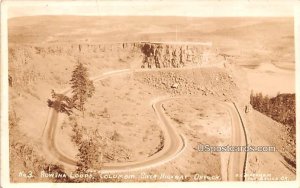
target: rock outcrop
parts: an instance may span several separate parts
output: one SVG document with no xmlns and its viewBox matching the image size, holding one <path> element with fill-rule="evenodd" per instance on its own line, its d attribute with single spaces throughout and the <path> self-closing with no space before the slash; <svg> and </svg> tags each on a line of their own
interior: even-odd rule
<svg viewBox="0 0 300 188">
<path fill-rule="evenodd" d="M 141 68 L 178 68 L 188 66 L 193 66 L 197 65 L 199 66 L 204 65 L 209 63 L 210 56 L 212 56 L 211 51 L 211 45 L 202 43 L 156 43 L 146 42 L 141 45 L 141 50 L 144 56 Z"/>
</svg>

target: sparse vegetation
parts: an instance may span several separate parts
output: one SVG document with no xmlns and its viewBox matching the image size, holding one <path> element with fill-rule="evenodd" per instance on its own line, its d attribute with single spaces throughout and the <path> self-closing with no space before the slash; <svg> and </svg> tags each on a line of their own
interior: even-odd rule
<svg viewBox="0 0 300 188">
<path fill-rule="evenodd" d="M 40 175 L 41 171 L 45 171 L 47 173 L 55 173 L 66 174 L 63 166 L 55 164 L 48 163 L 42 155 L 38 152 L 38 148 L 29 143 L 25 142 L 29 139 L 25 135 L 21 135 L 18 129 L 20 120 L 20 117 L 17 116 L 14 110 L 11 110 L 9 114 L 10 133 L 14 132 L 14 137 L 11 137 L 9 144 L 9 149 L 10 165 L 16 165 L 17 169 L 13 168 L 11 169 L 10 178 L 10 182 L 19 182 L 18 178 L 21 175 L 23 182 L 34 182 L 38 181 L 45 182 L 72 182 L 67 175 L 66 178 L 41 178 Z"/>
<path fill-rule="evenodd" d="M 85 110 L 84 105 L 87 99 L 88 98 L 92 97 L 95 91 L 95 88 L 93 84 L 93 81 L 88 78 L 88 73 L 87 68 L 83 66 L 84 65 L 80 62 L 79 61 L 75 68 L 72 75 L 72 79 L 70 80 L 73 96 L 69 97 L 63 94 L 58 94 L 52 89 L 51 93 L 52 95 L 52 99 L 54 100 L 49 99 L 47 100 L 48 106 L 53 108 L 57 111 L 62 113 L 66 113 L 67 115 L 71 115 L 73 111 L 72 112 L 72 108 L 76 108 L 78 110 L 82 112 L 84 118 L 84 112 Z"/>
<path fill-rule="evenodd" d="M 72 114 L 72 110 L 73 104 L 72 99 L 67 96 L 63 94 L 57 94 L 53 89 L 51 92 L 53 100 L 48 99 L 47 104 L 48 102 L 48 107 L 54 108 L 57 111 L 63 113 L 67 113 L 65 114 L 70 115 Z"/>
<path fill-rule="evenodd" d="M 77 122 L 73 122 L 75 123 L 72 123 L 72 130 L 74 134 L 71 136 L 72 143 L 73 142 L 77 145 L 79 145 L 81 141 L 83 136 L 82 129 L 83 128 L 79 128 L 79 124 L 78 126 Z"/>
<path fill-rule="evenodd" d="M 18 125 L 18 123 L 20 119 L 21 118 L 17 117 L 16 112 L 14 110 L 10 110 L 9 113 L 9 128 L 13 128 Z"/>
<path fill-rule="evenodd" d="M 87 99 L 88 98 L 92 97 L 95 91 L 95 87 L 94 86 L 93 81 L 88 78 L 88 72 L 86 67 L 80 62 L 78 62 L 72 74 L 72 78 L 70 81 L 73 95 L 72 98 L 72 102 L 74 103 L 74 107 L 78 110 L 82 112 L 84 118 L 84 112 L 85 110 L 84 105 Z"/>
<path fill-rule="evenodd" d="M 73 134 L 71 137 L 72 140 L 78 148 L 78 153 L 76 156 L 77 160 L 78 159 L 77 163 L 77 167 L 76 171 L 86 173 L 89 169 L 94 168 L 98 168 L 98 171 L 101 167 L 101 159 L 102 153 L 101 153 L 104 148 L 104 147 L 97 137 L 97 135 L 95 135 L 97 131 L 94 132 L 94 134 L 89 133 L 88 134 L 85 127 L 79 125 L 74 118 L 70 118 L 71 120 L 70 124 L 71 123 Z"/>
<path fill-rule="evenodd" d="M 128 181 L 124 179 L 100 179 L 95 173 L 95 179 L 86 178 L 40 178 L 30 179 L 18 177 L 17 172 L 32 170 L 33 174 L 37 174 L 41 171 L 63 174 L 73 171 L 79 175 L 103 168 L 102 163 L 124 163 L 141 161 L 163 149 L 164 145 L 168 146 L 171 139 L 164 139 L 164 131 L 155 117 L 149 101 L 158 96 L 199 96 L 199 100 L 173 101 L 165 110 L 176 130 L 186 141 L 184 153 L 163 165 L 145 170 L 152 175 L 164 172 L 171 175 L 194 175 L 198 173 L 205 177 L 223 173 L 220 167 L 225 160 L 223 156 L 213 153 L 193 151 L 194 146 L 201 144 L 229 144 L 231 134 L 227 112 L 215 105 L 218 101 L 212 102 L 204 98 L 232 99 L 247 103 L 248 95 L 242 95 L 248 91 L 243 89 L 245 75 L 234 68 L 234 64 L 251 66 L 255 63 L 254 72 L 263 61 L 269 60 L 275 64 L 293 70 L 294 56 L 293 19 L 287 18 L 250 18 L 216 18 L 146 17 L 110 17 L 103 19 L 96 17 L 54 17 L 50 16 L 26 17 L 8 19 L 9 31 L 9 94 L 10 112 L 9 116 L 10 174 L 12 182 L 69 182 Z M 249 125 L 250 144 L 257 145 L 264 143 L 272 144 L 281 151 L 281 145 L 286 145 L 283 152 L 254 154 L 247 167 L 249 173 L 262 172 L 271 173 L 273 178 L 284 176 L 292 180 L 296 177 L 282 165 L 295 166 L 295 151 L 290 158 L 291 149 L 297 148 L 291 143 L 284 126 L 257 112 L 247 114 L 246 119 L 253 116 L 257 123 Z M 102 90 L 93 96 L 95 88 L 88 76 L 87 66 L 92 75 L 99 75 L 105 71 L 130 68 L 133 73 L 127 77 L 109 78 L 101 81 L 97 87 Z M 73 161 L 77 161 L 71 170 L 68 165 L 48 164 L 51 160 L 61 161 L 60 157 L 49 155 L 54 151 L 42 152 L 47 146 L 41 136 L 47 140 L 54 139 L 58 150 Z M 199 66 L 209 60 L 209 64 L 217 61 L 219 68 L 211 67 L 196 69 L 170 69 L 185 66 Z M 194 47 L 187 44 L 180 45 L 181 41 L 194 41 L 213 42 L 211 47 Z M 261 76 L 270 75 L 277 79 L 270 79 L 273 83 L 280 79 L 274 69 L 258 69 Z M 58 93 L 53 90 L 51 99 L 48 92 L 53 88 L 66 88 L 72 85 L 72 93 Z M 264 102 L 258 102 L 258 108 L 275 117 L 275 112 L 271 113 L 272 107 L 266 107 Z M 158 71 L 133 71 L 141 67 L 146 68 L 169 68 Z M 74 59 L 82 55 L 88 62 L 78 62 L 73 69 Z M 157 41 L 154 43 L 148 42 L 134 43 L 118 43 L 121 41 Z M 53 122 L 58 124 L 55 129 L 45 127 Z M 160 41 L 174 41 L 174 44 L 159 44 Z M 288 80 L 281 81 L 289 87 L 294 85 Z M 51 109 L 47 112 L 45 102 L 49 97 L 48 104 Z M 191 106 L 203 108 L 203 111 L 190 109 Z M 175 41 L 175 26 L 180 28 Z M 57 118 L 57 112 L 69 115 Z M 89 28 L 88 36 L 81 28 Z M 234 60 L 232 66 L 224 62 Z M 266 122 L 258 123 L 262 120 L 258 117 L 266 118 Z M 288 91 L 280 87 L 273 90 Z M 131 181 L 147 181 L 149 180 L 135 179 Z M 50 119 L 53 110 L 56 116 Z M 274 87 L 268 86 L 266 92 Z M 48 137 L 49 130 L 53 137 Z M 274 33 L 278 27 L 283 28 Z M 265 103 L 269 105 L 271 98 Z M 196 181 L 192 178 L 184 180 Z M 286 118 L 285 123 L 291 123 Z M 152 23 L 150 28 L 147 23 Z"/>
<path fill-rule="evenodd" d="M 94 168 L 100 167 L 100 163 L 101 163 L 100 159 L 101 155 L 101 151 L 100 153 L 101 148 L 97 143 L 96 141 L 91 138 L 90 139 L 84 140 L 81 141 L 79 145 L 79 152 L 77 155 L 78 160 L 77 165 L 77 171 L 82 172 L 87 172 L 87 170 Z M 96 169 L 99 170 L 101 169 Z"/>
</svg>

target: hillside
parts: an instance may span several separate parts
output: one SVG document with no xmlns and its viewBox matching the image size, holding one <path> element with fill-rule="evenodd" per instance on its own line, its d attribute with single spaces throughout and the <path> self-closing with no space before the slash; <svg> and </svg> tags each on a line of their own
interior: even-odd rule
<svg viewBox="0 0 300 188">
<path fill-rule="evenodd" d="M 261 94 L 263 93 L 255 94 L 252 93 L 250 97 L 250 103 L 253 107 L 254 109 L 283 124 L 287 126 L 287 128 L 291 135 L 295 140 L 296 128 L 296 107 L 295 94 L 279 94 L 278 93 L 276 97 L 272 97 L 264 96 Z"/>
<path fill-rule="evenodd" d="M 61 158 L 45 149 L 45 130 L 54 130 L 50 137 L 57 149 L 69 159 L 76 160 L 80 152 L 81 140 L 78 135 L 82 137 L 89 154 L 97 155 L 97 160 L 92 162 L 100 168 L 105 163 L 117 166 L 121 164 L 140 162 L 158 154 L 167 145 L 172 145 L 164 126 L 168 124 L 179 132 L 178 136 L 183 146 L 177 156 L 169 156 L 172 161 L 165 162 L 154 168 L 147 169 L 148 174 L 168 173 L 173 176 L 186 174 L 190 177 L 182 181 L 195 181 L 192 177 L 198 173 L 205 176 L 220 176 L 226 174 L 229 157 L 228 153 L 200 153 L 195 149 L 200 142 L 213 145 L 232 144 L 231 139 L 233 132 L 232 113 L 221 104 L 235 102 L 245 123 L 249 144 L 257 146 L 261 145 L 274 146 L 279 149 L 278 152 L 251 153 L 246 165 L 247 173 L 271 173 L 276 177 L 286 176 L 291 180 L 295 178 L 295 146 L 293 138 L 283 124 L 290 124 L 295 102 L 294 96 L 280 95 L 259 104 L 253 103 L 253 96 L 249 98 L 251 90 L 272 96 L 278 92 L 285 93 L 294 92 L 295 78 L 293 20 L 289 18 L 206 18 L 184 17 L 113 17 L 69 16 L 34 16 L 13 18 L 8 21 L 9 41 L 9 89 L 11 180 L 15 182 L 42 181 L 55 181 L 50 179 L 35 179 L 27 180 L 16 175 L 19 170 L 31 169 L 36 173 L 42 170 L 67 172 L 74 171 L 75 167 L 57 162 L 62 162 Z M 54 112 L 46 106 L 53 88 L 58 94 L 70 86 L 71 75 L 77 62 L 81 62 L 88 70 L 90 79 L 104 77 L 95 82 L 95 94 L 86 104 L 85 118 L 76 109 L 71 116 L 56 113 L 57 122 L 52 124 Z M 165 97 L 169 98 L 168 102 L 163 102 L 155 108 L 154 102 Z M 250 101 L 254 108 L 264 113 L 260 113 L 255 110 L 248 112 Z M 158 181 L 145 179 L 134 179 L 129 181 Z M 272 104 L 264 112 L 265 104 Z M 176 181 L 167 178 L 160 181 Z M 95 146 L 102 148 L 95 152 Z M 121 70 L 126 72 L 119 74 L 115 74 Z M 66 179 L 69 183 L 74 180 Z M 280 122 L 276 122 L 266 115 Z"/>
<path fill-rule="evenodd" d="M 293 36 L 293 20 L 290 18 L 211 18 L 181 17 L 108 17 L 52 16 L 36 16 L 34 17 L 23 17 L 10 19 L 8 23 L 9 27 L 9 43 L 27 44 L 34 43 L 38 44 L 59 42 L 60 43 L 94 43 L 117 42 L 144 41 L 198 41 L 211 42 L 223 52 L 238 57 L 237 63 L 247 66 L 257 66 L 260 61 L 274 61 L 276 65 L 285 68 L 287 63 L 294 63 Z M 88 29 L 88 35 L 85 34 L 86 28 Z"/>
</svg>

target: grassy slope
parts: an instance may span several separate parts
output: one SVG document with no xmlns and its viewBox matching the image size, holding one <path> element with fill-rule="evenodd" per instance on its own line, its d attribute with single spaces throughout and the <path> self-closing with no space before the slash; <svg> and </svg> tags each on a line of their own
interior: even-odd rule
<svg viewBox="0 0 300 188">
<path fill-rule="evenodd" d="M 175 29 L 177 25 L 177 34 L 178 40 L 203 41 L 212 41 L 214 45 L 220 48 L 222 52 L 237 56 L 240 58 L 236 61 L 241 64 L 250 64 L 255 66 L 262 62 L 272 62 L 281 67 L 288 67 L 293 69 L 294 65 L 293 28 L 293 20 L 289 18 L 270 18 L 266 19 L 258 18 L 208 18 L 152 17 L 143 18 L 139 17 L 73 17 L 69 16 L 59 17 L 42 16 L 38 17 L 26 17 L 14 18 L 9 20 L 9 44 L 25 44 L 40 45 L 43 43 L 56 43 L 61 46 L 64 43 L 94 43 L 124 41 L 141 40 L 159 40 L 164 41 L 175 40 L 176 36 Z M 51 88 L 61 89 L 67 84 L 69 77 L 65 69 L 73 66 L 76 61 L 75 57 L 64 57 L 52 56 L 40 57 L 36 56 L 29 60 L 28 65 L 21 64 L 28 69 L 33 65 L 38 72 L 44 73 L 45 80 L 39 82 L 35 85 L 32 83 L 28 85 L 29 91 L 24 93 L 16 90 L 11 90 L 10 96 L 14 104 L 17 114 L 22 114 L 20 123 L 27 126 L 22 126 L 23 131 L 40 145 L 39 140 L 47 113 L 47 109 L 45 102 L 49 95 Z M 106 59 L 98 57 L 91 60 L 95 63 L 98 62 L 106 62 Z M 93 72 L 97 71 L 101 72 L 101 67 L 100 63 Z M 33 96 L 34 90 L 39 90 L 35 93 L 40 93 L 40 97 Z M 56 65 L 62 68 L 56 72 Z M 40 106 L 46 106 L 42 110 Z M 58 77 L 61 81 L 54 79 Z"/>
</svg>

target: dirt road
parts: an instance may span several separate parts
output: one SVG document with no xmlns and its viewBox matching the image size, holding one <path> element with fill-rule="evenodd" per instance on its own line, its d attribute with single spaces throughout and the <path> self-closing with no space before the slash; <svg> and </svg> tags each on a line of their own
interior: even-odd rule
<svg viewBox="0 0 300 188">
<path fill-rule="evenodd" d="M 153 109 L 157 116 L 159 123 L 164 134 L 164 146 L 162 150 L 151 156 L 142 161 L 135 162 L 119 163 L 110 163 L 106 164 L 104 163 L 101 169 L 102 173 L 118 172 L 122 172 L 135 171 L 144 169 L 149 168 L 163 164 L 173 159 L 181 153 L 185 149 L 186 142 L 183 136 L 177 133 L 165 116 L 161 108 L 162 101 L 158 101 L 152 104 Z M 48 120 L 45 130 L 46 135 L 44 138 L 46 149 L 56 158 L 61 162 L 69 166 L 76 166 L 76 160 L 73 158 L 65 155 L 64 152 L 58 149 L 55 137 L 55 131 L 57 126 L 58 118 L 58 112 L 52 109 L 50 109 Z M 126 69 L 106 73 L 101 76 L 92 78 L 95 81 L 103 80 L 111 76 L 114 76 L 122 74 L 129 74 L 131 70 Z M 71 90 L 68 88 L 61 93 L 67 94 Z"/>
<path fill-rule="evenodd" d="M 243 127 L 243 122 L 240 116 L 239 111 L 235 104 L 236 103 L 223 103 L 222 106 L 227 109 L 230 114 L 231 118 L 232 131 L 231 136 L 231 146 L 246 146 L 247 143 L 245 133 Z M 227 169 L 227 177 L 222 177 L 225 179 L 229 181 L 244 181 L 244 176 L 246 156 L 246 152 L 231 152 L 229 158 Z"/>
<path fill-rule="evenodd" d="M 157 118 L 157 120 L 164 134 L 164 148 L 152 156 L 141 161 L 121 163 L 104 163 L 101 172 L 106 173 L 138 171 L 164 164 L 180 155 L 184 150 L 187 144 L 187 142 L 183 135 L 179 134 L 171 124 L 169 120 L 166 116 L 162 107 L 162 104 L 168 100 L 175 99 L 168 97 L 159 97 L 152 101 L 152 107 Z M 51 108 L 46 125 L 45 129 L 44 144 L 46 152 L 49 152 L 52 156 L 65 165 L 72 167 L 76 166 L 76 160 L 70 156 L 66 156 L 63 151 L 60 151 L 55 138 L 56 134 L 56 129 L 58 121 L 58 112 Z M 236 181 L 240 181 L 244 180 L 240 176 L 236 176 L 236 174 L 240 175 L 243 171 L 245 157 L 245 153 L 235 152 L 230 154 L 230 157 L 227 168 L 227 177 L 222 177 L 223 180 Z M 244 142 L 244 133 L 242 132 L 241 121 L 239 118 L 237 108 L 235 110 L 234 106 L 229 103 L 223 103 L 223 106 L 229 110 L 231 116 L 232 132 L 232 145 L 242 145 Z M 92 78 L 95 82 L 101 80 L 114 76 L 132 73 L 128 68 L 123 70 L 120 70 L 108 72 L 100 76 Z M 61 93 L 66 94 L 71 91 L 69 87 Z"/>
</svg>

